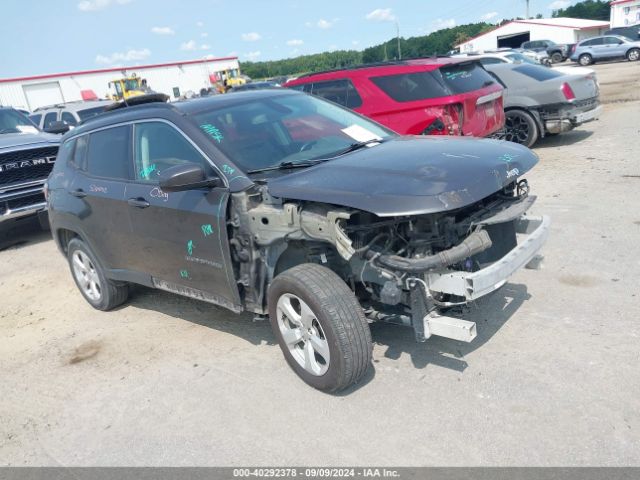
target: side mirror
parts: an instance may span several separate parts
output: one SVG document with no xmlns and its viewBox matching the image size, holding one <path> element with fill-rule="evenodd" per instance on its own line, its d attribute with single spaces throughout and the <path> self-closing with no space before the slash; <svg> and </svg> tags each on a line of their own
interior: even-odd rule
<svg viewBox="0 0 640 480">
<path fill-rule="evenodd" d="M 162 172 L 159 177 L 159 186 L 163 191 L 172 192 L 183 191 L 206 187 L 214 187 L 221 184 L 221 180 L 217 177 L 207 177 L 202 167 L 196 164 L 188 163 L 189 164 L 178 165 L 167 169 Z"/>
<path fill-rule="evenodd" d="M 63 134 L 69 131 L 70 129 L 69 125 L 66 123 L 62 121 L 55 121 L 48 125 L 49 126 L 44 129 L 45 132 L 55 134 Z"/>
</svg>

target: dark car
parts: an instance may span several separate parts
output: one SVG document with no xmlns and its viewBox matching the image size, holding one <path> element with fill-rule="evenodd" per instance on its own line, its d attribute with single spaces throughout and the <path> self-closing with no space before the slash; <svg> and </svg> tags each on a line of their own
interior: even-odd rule
<svg viewBox="0 0 640 480">
<path fill-rule="evenodd" d="M 46 203 L 43 190 L 43 186 L 53 167 L 56 157 L 60 138 L 40 131 L 25 115 L 12 108 L 0 107 L 0 224 L 3 228 L 15 221 L 31 216 L 39 215 L 44 227 L 48 225 L 45 212 Z"/>
<path fill-rule="evenodd" d="M 362 65 L 345 69 L 309 74 L 287 82 L 284 86 L 316 95 L 349 108 L 374 120 L 401 134 L 412 135 L 460 135 L 486 137 L 501 129 L 504 124 L 504 114 L 502 100 L 502 87 L 487 73 L 479 62 L 465 58 L 450 58 L 440 57 Z"/>
<path fill-rule="evenodd" d="M 237 92 L 242 91 L 262 89 L 271 88 L 277 88 L 281 85 L 273 81 L 263 81 L 261 82 L 250 82 L 240 85 L 235 86 L 230 89 L 229 92 Z"/>
<path fill-rule="evenodd" d="M 599 86 L 594 72 L 590 70 L 586 73 L 565 74 L 546 67 L 527 64 L 492 64 L 485 67 L 490 72 L 495 75 L 506 88 L 505 99 L 506 124 L 504 130 L 498 137 L 530 147 L 541 137 L 567 132 L 585 123 L 596 120 L 602 111 L 599 100 Z"/>
<path fill-rule="evenodd" d="M 541 248 L 548 234 L 549 218 L 524 215 L 535 199 L 522 176 L 534 166 L 538 158 L 526 147 L 501 141 L 400 136 L 371 121 L 322 99 L 290 90 L 275 88 L 169 104 L 153 103 L 132 106 L 95 117 L 65 135 L 49 186 L 50 222 L 56 243 L 68 260 L 73 278 L 84 298 L 98 310 L 109 310 L 127 300 L 129 283 L 142 284 L 216 304 L 237 312 L 247 311 L 268 318 L 287 362 L 304 381 L 321 390 L 337 391 L 359 381 L 371 365 L 372 343 L 368 321 L 383 321 L 412 326 L 419 342 L 434 334 L 468 342 L 476 336 L 475 323 L 443 314 L 443 309 L 473 301 L 501 287 L 514 272 L 529 262 Z M 139 98 L 128 100 L 129 105 L 143 101 Z"/>
<path fill-rule="evenodd" d="M 521 48 L 526 50 L 530 50 L 538 52 L 546 52 L 549 56 L 553 64 L 554 63 L 559 63 L 565 61 L 570 55 L 573 44 L 557 44 L 550 40 L 535 40 L 533 41 L 529 41 L 522 43 Z"/>
</svg>

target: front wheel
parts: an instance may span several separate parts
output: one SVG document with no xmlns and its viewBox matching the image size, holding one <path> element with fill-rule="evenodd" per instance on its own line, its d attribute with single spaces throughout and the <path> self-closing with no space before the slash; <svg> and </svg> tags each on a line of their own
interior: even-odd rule
<svg viewBox="0 0 640 480">
<path fill-rule="evenodd" d="M 504 140 L 505 140 L 520 144 L 530 148 L 537 140 L 539 136 L 538 128 L 535 119 L 527 112 L 523 110 L 510 110 L 505 113 L 505 119 Z"/>
<path fill-rule="evenodd" d="M 314 264 L 301 264 L 278 275 L 271 284 L 268 294 L 269 315 L 272 328 L 287 362 L 299 377 L 314 388 L 328 392 L 337 392 L 361 380 L 371 364 L 372 342 L 369 327 L 363 311 L 354 294 L 334 272 L 322 266 Z"/>
<path fill-rule="evenodd" d="M 626 56 L 629 61 L 638 61 L 640 58 L 640 49 L 634 48 L 628 51 Z"/>
</svg>

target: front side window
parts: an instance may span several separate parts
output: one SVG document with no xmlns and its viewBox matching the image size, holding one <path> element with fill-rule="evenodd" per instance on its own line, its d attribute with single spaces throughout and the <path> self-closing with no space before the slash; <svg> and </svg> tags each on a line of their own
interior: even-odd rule
<svg viewBox="0 0 640 480">
<path fill-rule="evenodd" d="M 44 129 L 48 128 L 51 124 L 57 120 L 57 112 L 48 112 L 44 117 L 43 129 Z"/>
<path fill-rule="evenodd" d="M 77 121 L 75 117 L 69 112 L 64 111 L 66 112 L 62 112 L 61 119 L 61 121 L 65 122 L 68 125 L 73 126 L 77 125 Z"/>
<path fill-rule="evenodd" d="M 311 93 L 348 108 L 356 108 L 362 106 L 362 100 L 355 87 L 349 79 L 343 79 L 339 80 L 322 82 L 314 82 L 311 87 Z"/>
<path fill-rule="evenodd" d="M 607 45 L 618 45 L 622 43 L 623 43 L 622 40 L 616 37 L 605 37 L 604 40 L 604 44 Z"/>
<path fill-rule="evenodd" d="M 396 135 L 391 131 L 351 111 L 311 95 L 288 93 L 265 98 L 239 101 L 233 105 L 198 113 L 190 117 L 212 143 L 235 163 L 246 171 L 256 170 L 276 166 L 285 162 L 295 164 L 333 157 L 354 144 L 376 139 L 384 140 Z M 236 172 L 224 171 L 232 176 Z"/>
<path fill-rule="evenodd" d="M 126 180 L 130 178 L 130 146 L 129 138 L 130 126 L 118 126 L 94 132 L 89 135 L 87 166 L 88 173 L 94 176 L 109 178 L 114 179 Z"/>
<path fill-rule="evenodd" d="M 187 163 L 192 163 L 202 166 L 207 174 L 212 174 L 212 168 L 208 162 L 192 144 L 179 132 L 174 127 L 162 122 L 143 122 L 135 125 L 134 146 L 134 156 L 135 180 L 143 182 L 157 182 L 159 174 L 168 168 Z"/>
</svg>

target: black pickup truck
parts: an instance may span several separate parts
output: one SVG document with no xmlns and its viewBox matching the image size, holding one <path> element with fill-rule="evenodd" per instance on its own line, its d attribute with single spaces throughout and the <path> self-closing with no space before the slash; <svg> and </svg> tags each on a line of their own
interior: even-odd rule
<svg viewBox="0 0 640 480">
<path fill-rule="evenodd" d="M 0 107 L 0 228 L 4 229 L 16 220 L 22 219 L 28 216 L 40 215 L 43 227 L 47 227 L 46 215 L 46 203 L 43 190 L 44 183 L 53 168 L 58 149 L 60 137 L 42 132 L 23 114 L 12 108 Z"/>
<path fill-rule="evenodd" d="M 546 52 L 549 56 L 553 64 L 554 63 L 561 63 L 569 58 L 573 44 L 557 44 L 550 40 L 538 40 L 525 42 L 521 46 L 521 48 L 538 52 Z"/>
</svg>

